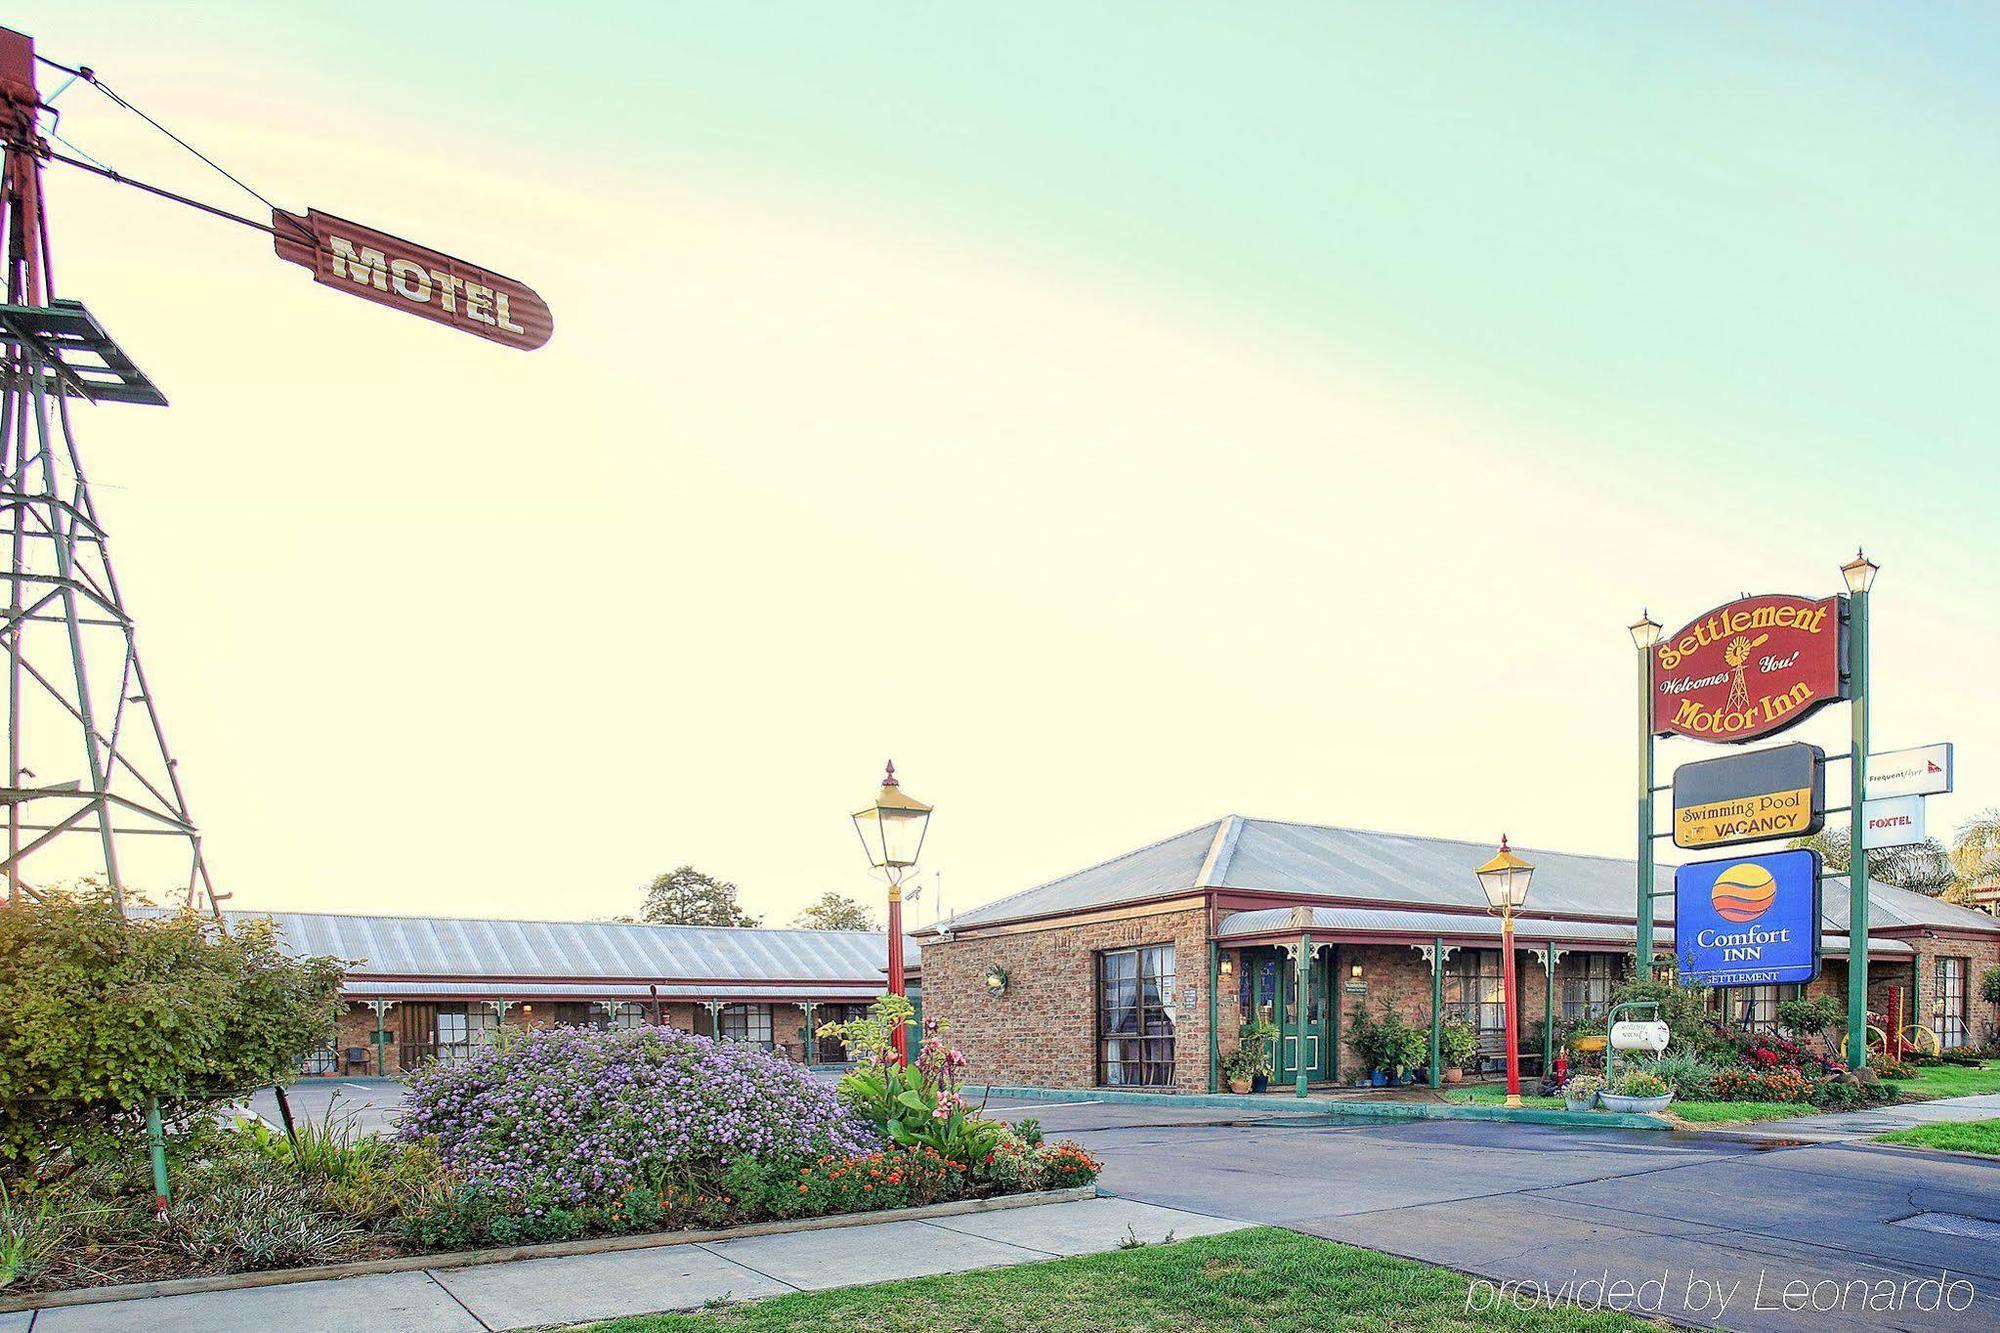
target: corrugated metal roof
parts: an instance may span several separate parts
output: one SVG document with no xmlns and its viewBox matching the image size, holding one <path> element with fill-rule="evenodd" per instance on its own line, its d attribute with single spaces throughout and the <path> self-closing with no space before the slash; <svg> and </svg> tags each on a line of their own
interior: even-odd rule
<svg viewBox="0 0 2000 1333">
<path fill-rule="evenodd" d="M 1194 888 L 1223 821 L 1213 821 L 1092 867 L 956 915 L 948 924 L 953 928 L 1077 911 Z"/>
<path fill-rule="evenodd" d="M 343 992 L 351 999 L 417 997 L 506 999 L 511 1000 L 557 998 L 583 1000 L 610 999 L 644 1001 L 652 997 L 646 984 L 588 982 L 385 981 L 351 978 Z M 854 983 L 734 985 L 720 984 L 658 986 L 658 997 L 663 1000 L 761 1000 L 866 1001 L 881 995 L 886 987 L 879 982 L 871 986 Z"/>
<path fill-rule="evenodd" d="M 1492 842 L 1444 839 L 1229 816 L 1079 872 L 964 912 L 948 924 L 959 929 L 1119 905 L 1201 887 L 1273 891 L 1305 899 L 1332 897 L 1371 900 L 1394 909 L 1454 908 L 1483 910 L 1484 900 L 1472 871 L 1493 852 Z M 1517 848 L 1536 868 L 1531 898 L 1537 912 L 1632 918 L 1637 869 L 1633 860 L 1568 853 L 1540 848 Z M 1876 925 L 1929 925 L 2000 933 L 2000 919 L 1878 883 L 1870 887 Z M 1830 889 L 1825 896 L 1827 926 L 1845 930 L 1845 896 Z M 1658 901 L 1658 919 L 1671 921 L 1671 898 Z M 1662 865 L 1659 885 L 1671 885 L 1672 866 Z"/>
<path fill-rule="evenodd" d="M 1499 939 L 1502 927 L 1497 917 L 1477 914 L 1337 906 L 1311 907 L 1309 929 L 1316 932 L 1390 934 L 1426 937 Z M 1516 917 L 1516 937 L 1522 944 L 1563 943 L 1621 945 L 1629 947 L 1635 943 L 1634 926 L 1621 923 L 1569 921 Z M 1231 913 L 1220 921 L 1217 938 L 1224 941 L 1300 931 L 1293 908 L 1272 908 Z M 1849 946 L 1846 932 L 1833 930 L 1830 919 L 1823 924 L 1822 952 L 1844 956 Z M 1908 955 L 1913 952 L 1906 942 L 1871 938 L 1870 954 Z M 1670 948 L 1675 940 L 1671 925 L 1656 930 L 1656 941 L 1661 948 Z"/>
<path fill-rule="evenodd" d="M 836 982 L 881 986 L 886 972 L 887 935 L 880 932 L 666 926 L 604 922 L 562 922 L 277 912 L 230 911 L 227 920 L 268 919 L 276 922 L 286 947 L 302 955 L 328 955 L 351 961 L 350 976 L 584 978 L 663 978 L 730 983 L 771 981 Z M 905 962 L 914 967 L 921 956 L 917 944 L 905 939 Z"/>
</svg>

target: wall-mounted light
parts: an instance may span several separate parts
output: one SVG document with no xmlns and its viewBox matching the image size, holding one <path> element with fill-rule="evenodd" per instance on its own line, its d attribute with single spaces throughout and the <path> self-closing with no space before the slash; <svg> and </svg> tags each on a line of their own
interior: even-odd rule
<svg viewBox="0 0 2000 1333">
<path fill-rule="evenodd" d="M 531 1003 L 522 1003 L 521 1010 L 523 1014 L 532 1014 L 534 1007 Z"/>
<path fill-rule="evenodd" d="M 1351 964 L 1350 973 L 1351 978 L 1360 980 L 1363 976 L 1363 965 L 1358 962 Z"/>
<path fill-rule="evenodd" d="M 988 991 L 996 997 L 1004 995 L 1009 986 L 1009 977 L 1006 969 L 995 962 L 987 971 L 985 980 Z"/>
<path fill-rule="evenodd" d="M 1219 975 L 1224 978 L 1232 977 L 1234 972 L 1233 955 L 1224 953 L 1221 958 L 1219 966 Z"/>
</svg>

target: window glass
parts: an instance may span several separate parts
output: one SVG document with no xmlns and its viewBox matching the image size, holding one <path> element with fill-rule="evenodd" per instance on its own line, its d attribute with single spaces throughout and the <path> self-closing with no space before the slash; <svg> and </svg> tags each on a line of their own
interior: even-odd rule
<svg viewBox="0 0 2000 1333">
<path fill-rule="evenodd" d="M 1608 1011 L 1619 973 L 1619 959 L 1607 953 L 1584 953 L 1565 956 L 1559 964 L 1561 987 L 1561 1018 L 1571 1022 L 1602 1016 Z"/>
<path fill-rule="evenodd" d="M 462 1061 L 478 1050 L 492 1045 L 497 1034 L 499 1015 L 491 1004 L 480 1002 L 458 1005 L 439 1005 L 436 1016 L 436 1053 L 439 1060 L 449 1063 Z"/>
<path fill-rule="evenodd" d="M 1172 1086 L 1173 1080 L 1175 1015 L 1173 1009 L 1175 962 L 1172 944 L 1105 952 L 1098 956 L 1098 988 L 1099 1080 L 1113 1086 Z"/>
<path fill-rule="evenodd" d="M 770 1004 L 732 1004 L 724 1007 L 720 1013 L 721 1037 L 726 1040 L 756 1044 L 768 1049 L 772 1046 L 772 1013 Z"/>
<path fill-rule="evenodd" d="M 1936 1015 L 1936 1026 L 1941 1046 L 1947 1049 L 1963 1046 L 1968 1040 L 1966 1020 L 1968 961 L 1965 957 L 1940 957 L 1937 961 L 1937 995 L 1942 1004 Z"/>
</svg>

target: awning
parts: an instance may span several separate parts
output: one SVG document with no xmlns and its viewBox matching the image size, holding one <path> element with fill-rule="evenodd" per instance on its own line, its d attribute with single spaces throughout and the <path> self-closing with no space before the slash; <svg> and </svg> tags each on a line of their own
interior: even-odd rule
<svg viewBox="0 0 2000 1333">
<path fill-rule="evenodd" d="M 645 985 L 625 983 L 610 984 L 579 981 L 575 983 L 462 981 L 378 981 L 350 976 L 343 987 L 344 999 L 401 999 L 564 1000 L 582 1002 L 601 1000 L 650 1000 L 654 993 Z M 768 983 L 739 985 L 659 985 L 658 998 L 673 1001 L 867 1003 L 883 995 L 884 987 Z"/>
</svg>

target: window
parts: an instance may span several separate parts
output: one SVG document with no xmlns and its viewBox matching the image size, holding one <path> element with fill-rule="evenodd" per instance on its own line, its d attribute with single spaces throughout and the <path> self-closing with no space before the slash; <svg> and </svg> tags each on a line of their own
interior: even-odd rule
<svg viewBox="0 0 2000 1333">
<path fill-rule="evenodd" d="M 337 1072 L 339 1054 L 333 1047 L 314 1049 L 301 1058 L 299 1069 L 302 1075 L 328 1075 Z"/>
<path fill-rule="evenodd" d="M 1777 1008 L 1781 1002 L 1803 995 L 1803 987 L 1795 984 L 1768 984 L 1754 986 L 1727 988 L 1710 988 L 1707 998 L 1708 1008 L 1726 1024 L 1744 1031 L 1773 1032 L 1778 1031 Z"/>
<path fill-rule="evenodd" d="M 1504 1013 L 1505 999 L 1502 956 L 1499 950 L 1466 949 L 1447 959 L 1443 987 L 1444 1017 L 1462 1019 L 1477 1030 L 1481 1062 L 1505 1059 Z"/>
<path fill-rule="evenodd" d="M 1565 957 L 1561 964 L 1561 1018 L 1568 1023 L 1604 1015 L 1608 1010 L 1619 970 L 1617 957 L 1607 953 L 1587 953 Z"/>
<path fill-rule="evenodd" d="M 813 1022 L 815 1029 L 830 1024 L 842 1024 L 866 1017 L 868 1006 L 860 1004 L 835 1003 L 818 1005 Z M 817 1058 L 822 1063 L 850 1063 L 854 1058 L 838 1037 L 817 1037 L 816 1042 Z"/>
<path fill-rule="evenodd" d="M 477 1050 L 493 1045 L 499 1024 L 499 1016 L 491 1005 L 481 1003 L 469 1005 L 439 1006 L 436 1017 L 437 1059 L 447 1063 L 462 1062 Z"/>
<path fill-rule="evenodd" d="M 628 1001 L 617 1004 L 612 1019 L 612 1026 L 617 1030 L 623 1031 L 651 1025 L 651 1016 L 648 1005 L 643 1002 L 632 1002 Z"/>
<path fill-rule="evenodd" d="M 773 1043 L 772 1011 L 770 1004 L 733 1004 L 724 1006 L 720 1012 L 721 1037 L 725 1040 L 755 1044 L 769 1050 Z"/>
<path fill-rule="evenodd" d="M 1171 1086 L 1173 1082 L 1175 1018 L 1171 1002 L 1175 978 L 1174 946 L 1166 944 L 1101 953 L 1098 957 L 1098 992 L 1099 1082 L 1109 1086 Z"/>
<path fill-rule="evenodd" d="M 1966 1022 L 1968 959 L 1961 957 L 1939 957 L 1937 961 L 1937 982 L 1939 1005 L 1936 1027 L 1942 1048 L 1949 1049 L 1965 1045 L 1968 1039 Z"/>
</svg>

